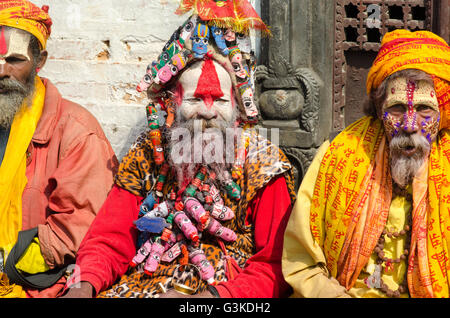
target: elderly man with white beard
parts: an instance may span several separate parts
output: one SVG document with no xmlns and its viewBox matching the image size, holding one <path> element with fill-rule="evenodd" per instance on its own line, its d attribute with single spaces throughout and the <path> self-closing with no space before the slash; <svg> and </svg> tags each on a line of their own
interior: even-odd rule
<svg viewBox="0 0 450 318">
<path fill-rule="evenodd" d="M 450 94 L 450 48 L 444 40 L 431 32 L 396 30 L 385 35 L 381 47 L 367 78 L 367 91 L 369 98 L 366 111 L 368 115 L 349 126 L 332 141 L 323 144 L 303 180 L 285 234 L 282 263 L 284 276 L 293 289 L 296 297 L 450 297 L 450 288 L 448 281 L 448 251 L 450 246 L 449 190 L 448 173 L 450 166 L 449 134 Z"/>
<path fill-rule="evenodd" d="M 46 42 L 51 32 L 52 21 L 48 13 L 49 7 L 40 8 L 26 0 L 0 1 L 0 281 L 0 297 L 55 297 L 66 284 L 65 272 L 68 266 L 74 262 L 75 254 L 84 235 L 110 190 L 118 163 L 114 153 L 97 120 L 84 108 L 63 98 L 51 81 L 38 75 L 47 60 Z"/>
<path fill-rule="evenodd" d="M 122 161 L 112 190 L 84 240 L 77 256 L 77 268 L 67 285 L 68 291 L 64 297 L 268 297 L 286 297 L 291 292 L 281 274 L 281 256 L 283 232 L 295 197 L 290 163 L 278 147 L 259 135 L 252 126 L 254 111 L 246 109 L 252 106 L 248 97 L 253 95 L 250 79 L 251 64 L 236 42 L 235 29 L 249 23 L 248 27 L 265 26 L 247 1 L 211 1 L 200 2 L 218 14 L 225 8 L 230 15 L 237 7 L 242 13 L 237 17 L 229 17 L 228 38 L 232 42 L 224 42 L 225 29 L 214 26 L 216 19 L 201 15 L 212 11 L 194 9 L 194 14 L 174 34 L 157 61 L 148 66 L 146 80 L 149 84 L 141 83 L 140 88 L 148 89 L 151 102 L 148 108 L 149 130 L 142 134 Z M 158 114 L 164 109 L 168 116 L 162 120 Z M 189 8 L 192 2 L 184 0 L 184 5 Z"/>
</svg>

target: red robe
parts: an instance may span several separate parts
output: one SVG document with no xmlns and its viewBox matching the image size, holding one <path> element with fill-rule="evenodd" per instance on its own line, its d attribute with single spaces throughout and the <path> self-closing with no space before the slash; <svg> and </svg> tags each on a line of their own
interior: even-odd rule
<svg viewBox="0 0 450 318">
<path fill-rule="evenodd" d="M 258 192 L 247 208 L 247 223 L 254 225 L 254 236 L 256 252 L 247 262 L 245 267 L 233 280 L 219 283 L 216 287 L 221 297 L 250 298 L 276 298 L 290 296 L 290 287 L 284 280 L 281 269 L 281 258 L 283 243 L 283 237 L 292 207 L 291 200 L 284 176 L 277 176 Z M 140 205 L 143 199 L 115 185 L 93 223 L 83 242 L 77 255 L 80 276 L 75 279 L 79 281 L 89 281 L 98 293 L 108 288 L 127 271 L 130 262 L 136 253 L 136 244 L 138 232 L 133 222 L 137 219 Z"/>
</svg>

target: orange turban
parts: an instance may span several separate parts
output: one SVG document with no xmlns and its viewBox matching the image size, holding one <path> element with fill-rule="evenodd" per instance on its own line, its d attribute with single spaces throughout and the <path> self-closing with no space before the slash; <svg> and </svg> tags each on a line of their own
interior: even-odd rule
<svg viewBox="0 0 450 318">
<path fill-rule="evenodd" d="M 413 32 L 406 30 L 396 30 L 386 34 L 383 38 L 380 50 L 369 72 L 366 85 L 368 95 L 374 89 L 375 89 L 390 75 L 398 71 L 406 69 L 416 69 L 421 70 L 429 74 L 433 77 L 441 114 L 441 128 L 450 128 L 450 47 L 442 38 L 429 31 L 419 31 Z"/>
<path fill-rule="evenodd" d="M 43 49 L 45 49 L 47 40 L 51 33 L 51 28 L 52 22 L 50 17 L 48 14 L 48 6 L 45 6 L 41 9 L 30 2 L 25 0 L 0 0 L 0 25 L 3 25 L 23 30 L 28 32 L 35 36 L 39 41 Z"/>
</svg>

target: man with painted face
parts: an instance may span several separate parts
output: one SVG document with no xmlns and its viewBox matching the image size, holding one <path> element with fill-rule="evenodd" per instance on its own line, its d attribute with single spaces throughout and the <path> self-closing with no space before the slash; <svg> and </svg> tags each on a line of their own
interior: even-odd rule
<svg viewBox="0 0 450 318">
<path fill-rule="evenodd" d="M 298 193 L 298 198 L 285 233 L 283 256 L 283 274 L 297 297 L 449 297 L 448 268 L 449 233 L 450 225 L 448 194 L 449 190 L 448 173 L 450 166 L 450 116 L 450 48 L 443 39 L 428 31 L 409 32 L 403 29 L 385 34 L 381 47 L 367 78 L 367 91 L 369 98 L 366 111 L 368 115 L 348 127 L 332 141 L 324 143 L 306 174 Z"/>
<path fill-rule="evenodd" d="M 74 262 L 75 254 L 83 237 L 111 187 L 113 180 L 113 173 L 118 163 L 113 151 L 96 119 L 84 108 L 62 98 L 56 88 L 49 80 L 38 76 L 47 59 L 46 42 L 50 35 L 52 23 L 46 5 L 41 9 L 26 0 L 0 1 L 0 212 L 0 272 L 1 278 L 0 297 L 55 297 L 65 284 L 65 272 L 68 265 Z"/>
<path fill-rule="evenodd" d="M 192 36 L 179 50 L 196 50 L 197 44 L 201 44 L 202 57 L 194 58 L 158 92 L 161 83 L 150 86 L 149 129 L 141 135 L 121 163 L 113 189 L 83 242 L 77 257 L 77 271 L 67 284 L 69 290 L 65 297 L 283 297 L 291 293 L 281 274 L 281 248 L 283 233 L 294 197 L 291 166 L 281 150 L 258 134 L 247 121 L 234 68 L 221 43 L 219 47 L 211 35 L 206 42 L 198 42 L 198 34 L 210 34 L 209 25 L 218 22 L 201 14 L 209 11 L 186 8 L 194 13 L 201 23 L 192 29 Z M 211 0 L 201 2 L 209 7 L 218 10 L 241 7 L 245 19 L 227 27 L 244 26 L 247 21 L 253 26 L 265 27 L 248 2 L 240 0 L 217 3 Z M 157 121 L 156 108 L 166 110 L 175 107 L 175 120 Z M 164 149 L 163 156 L 154 150 L 159 147 Z M 180 38 L 177 33 L 173 38 Z"/>
</svg>

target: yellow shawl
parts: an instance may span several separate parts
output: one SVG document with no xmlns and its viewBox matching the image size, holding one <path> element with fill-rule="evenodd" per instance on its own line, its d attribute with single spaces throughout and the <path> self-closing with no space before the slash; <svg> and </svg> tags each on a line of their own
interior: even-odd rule
<svg viewBox="0 0 450 318">
<path fill-rule="evenodd" d="M 352 287 L 371 254 L 386 223 L 392 198 L 392 188 L 386 143 L 381 121 L 366 116 L 347 128 L 332 142 L 323 159 L 315 187 L 311 211 L 311 230 L 315 239 L 324 250 L 330 272 L 348 289 Z M 407 279 L 411 297 L 449 297 L 450 284 L 448 277 L 450 266 L 449 260 L 450 234 L 450 184 L 447 174 L 450 170 L 450 54 L 450 48 L 443 39 L 428 31 L 411 32 L 406 30 L 397 30 L 384 35 L 382 46 L 367 77 L 367 88 L 368 94 L 390 75 L 404 69 L 417 69 L 422 70 L 433 76 L 441 114 L 441 123 L 439 135 L 432 145 L 431 153 L 427 163 L 421 168 L 417 177 L 413 182 L 413 221 Z"/>
<path fill-rule="evenodd" d="M 35 84 L 35 92 L 31 107 L 28 99 L 26 99 L 13 120 L 4 158 L 0 168 L 0 247 L 8 253 L 16 242 L 18 233 L 22 227 L 22 193 L 27 183 L 26 172 L 26 153 L 43 110 L 45 94 L 45 87 L 39 77 L 36 77 Z"/>
<path fill-rule="evenodd" d="M 323 249 L 327 260 L 327 266 L 333 276 L 348 289 L 352 287 L 361 271 L 366 264 L 386 223 L 390 205 L 392 188 L 386 143 L 381 121 L 368 117 L 364 117 L 346 129 L 332 142 L 323 159 L 316 182 L 311 209 L 311 230 L 315 239 Z M 428 175 L 428 184 L 413 182 L 413 221 L 410 254 L 408 268 L 408 283 L 411 297 L 449 297 L 450 284 L 448 280 L 450 236 L 450 218 L 448 214 L 450 210 L 450 183 L 445 176 L 450 169 L 450 130 L 441 130 L 437 139 L 433 144 L 428 164 L 428 169 L 423 169 L 421 177 Z"/>
</svg>

